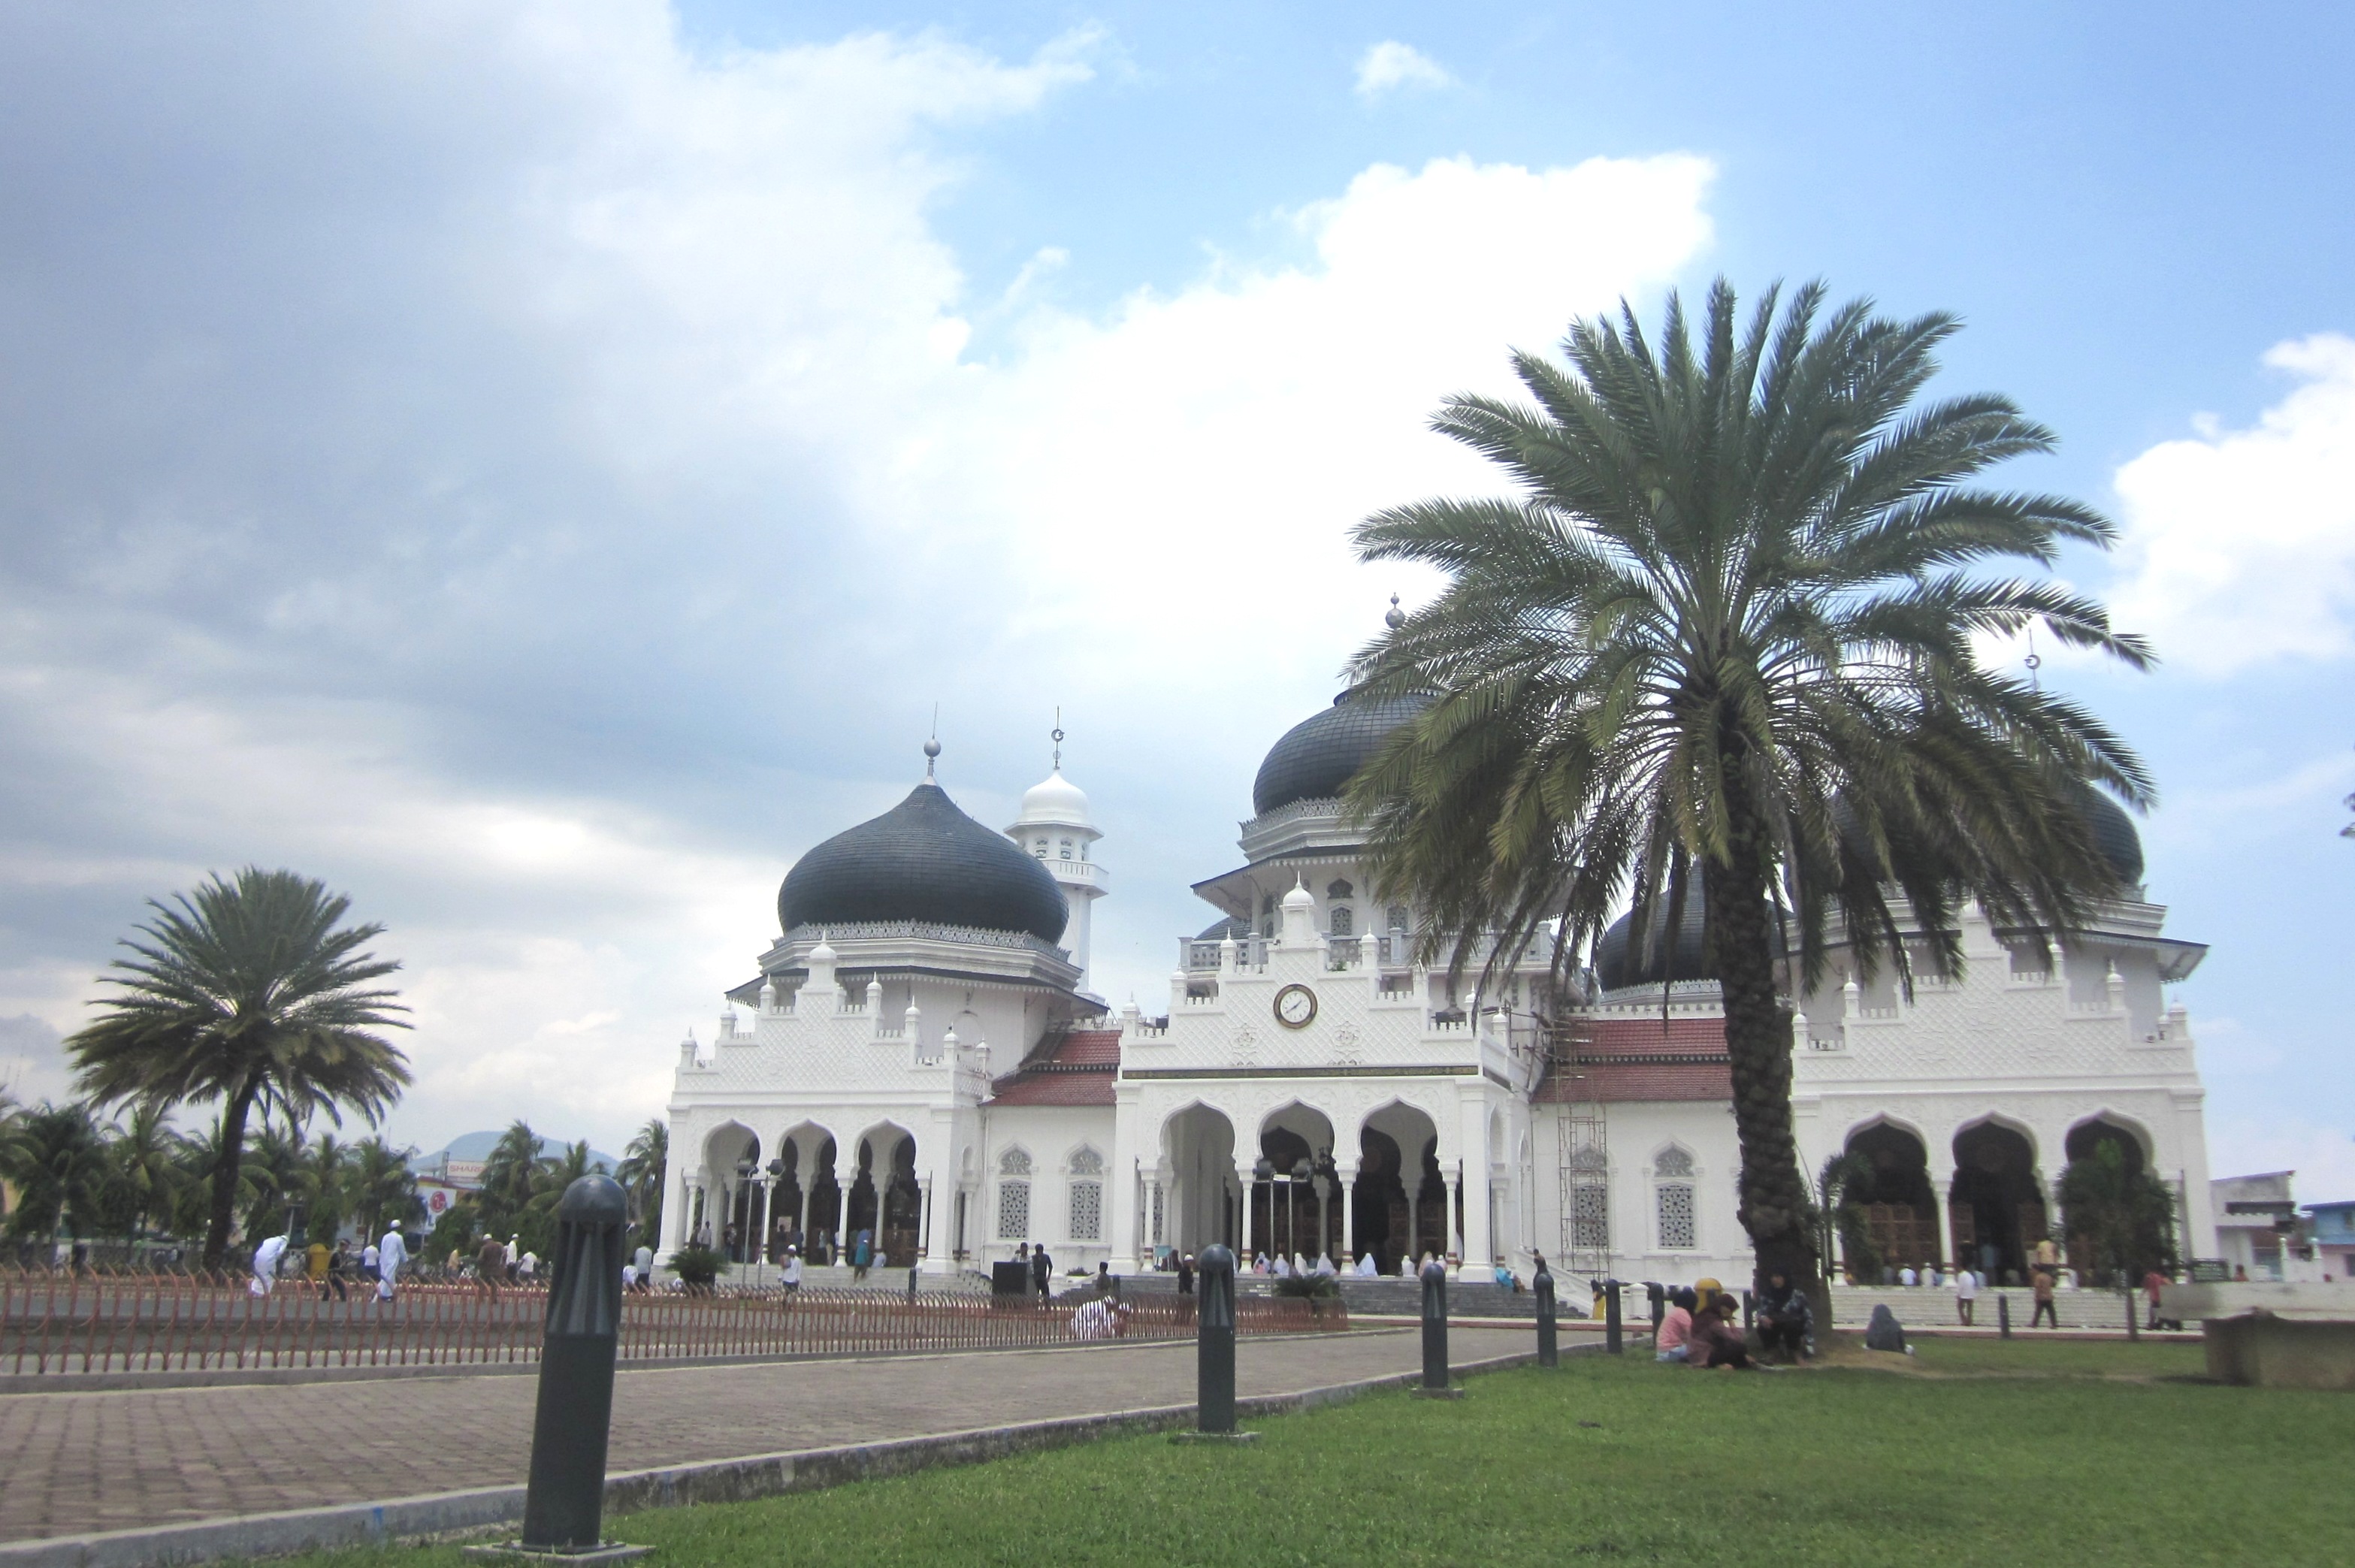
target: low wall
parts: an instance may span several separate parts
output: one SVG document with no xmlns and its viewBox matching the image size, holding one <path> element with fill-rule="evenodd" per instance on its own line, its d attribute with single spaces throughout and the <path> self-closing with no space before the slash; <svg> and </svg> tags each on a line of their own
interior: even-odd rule
<svg viewBox="0 0 2355 1568">
<path fill-rule="evenodd" d="M 2355 1320 L 2332 1321 L 2286 1317 L 2260 1310 L 2237 1316 L 2208 1318 L 2204 1323 L 2207 1368 L 2210 1376 L 2229 1384 L 2355 1392 Z"/>
</svg>

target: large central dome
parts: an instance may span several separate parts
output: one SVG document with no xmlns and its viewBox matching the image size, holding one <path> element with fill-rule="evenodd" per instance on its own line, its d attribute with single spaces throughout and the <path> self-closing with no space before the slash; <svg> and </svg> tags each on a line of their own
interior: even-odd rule
<svg viewBox="0 0 2355 1568">
<path fill-rule="evenodd" d="M 904 921 L 1032 934 L 1051 944 L 1061 936 L 1070 912 L 1063 893 L 1044 867 L 1008 840 L 962 813 L 937 784 L 927 779 L 890 812 L 837 835 L 813 848 L 794 866 L 782 885 L 778 903 L 781 926 L 789 933 L 802 926 Z"/>
<path fill-rule="evenodd" d="M 1339 797 L 1349 779 L 1372 760 L 1390 733 L 1424 709 L 1433 699 L 1426 694 L 1383 697 L 1366 696 L 1354 689 L 1343 692 L 1331 706 L 1288 731 L 1268 752 L 1254 780 L 1254 811 L 1261 816 L 1301 800 Z"/>
</svg>

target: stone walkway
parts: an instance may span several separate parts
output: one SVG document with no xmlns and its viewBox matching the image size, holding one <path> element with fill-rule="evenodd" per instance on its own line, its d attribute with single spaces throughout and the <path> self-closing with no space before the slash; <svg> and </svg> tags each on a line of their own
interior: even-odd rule
<svg viewBox="0 0 2355 1568">
<path fill-rule="evenodd" d="M 280 1385 L 0 1395 L 0 1541 L 143 1527 L 522 1483 L 526 1474 L 537 1380 L 527 1376 L 457 1376 Z M 963 1431 L 1062 1417 L 1192 1403 L 1197 1350 L 1184 1341 L 926 1357 L 631 1371 L 618 1376 L 610 1467 L 614 1471 Z M 1246 1395 L 1291 1393 L 1414 1371 L 1421 1362 L 1416 1331 L 1371 1329 L 1328 1337 L 1244 1341 L 1239 1349 L 1238 1389 Z M 1452 1360 L 1466 1363 L 1532 1349 L 1530 1330 L 1458 1327 L 1451 1338 Z"/>
</svg>

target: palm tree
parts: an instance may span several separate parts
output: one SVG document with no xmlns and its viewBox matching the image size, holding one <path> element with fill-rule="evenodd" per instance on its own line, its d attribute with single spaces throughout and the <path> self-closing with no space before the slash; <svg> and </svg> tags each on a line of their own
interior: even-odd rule
<svg viewBox="0 0 2355 1568">
<path fill-rule="evenodd" d="M 257 1103 L 300 1125 L 320 1111 L 340 1126 L 343 1107 L 356 1109 L 373 1125 L 410 1080 L 405 1055 L 375 1030 L 407 1027 L 392 992 L 374 986 L 400 966 L 360 951 L 384 929 L 374 924 L 342 927 L 349 900 L 293 872 L 248 867 L 227 883 L 217 876 L 169 902 L 149 901 L 156 916 L 123 944 L 136 956 L 118 961 L 101 982 L 120 989 L 101 1002 L 103 1016 L 68 1040 L 80 1087 L 97 1102 L 221 1103 L 204 1258 L 207 1267 L 220 1266 L 234 1218 L 248 1119 Z"/>
<path fill-rule="evenodd" d="M 524 1231 L 535 1252 L 552 1251 L 556 1232 L 555 1211 L 572 1182 L 591 1173 L 591 1144 L 585 1139 L 565 1147 L 563 1154 L 545 1161 L 536 1181 L 536 1192 L 527 1211 Z"/>
<path fill-rule="evenodd" d="M 306 1227 L 311 1237 L 331 1243 L 349 1213 L 349 1188 L 356 1161 L 354 1146 L 341 1142 L 332 1132 L 323 1134 L 312 1147 L 298 1178 L 298 1190 L 308 1210 Z"/>
<path fill-rule="evenodd" d="M 103 1200 L 108 1173 L 106 1149 L 99 1129 L 86 1105 L 45 1104 L 15 1118 L 0 1145 L 0 1173 L 16 1190 L 16 1202 L 8 1221 L 8 1233 L 22 1243 L 52 1241 L 60 1231 L 78 1239 L 88 1235 Z"/>
<path fill-rule="evenodd" d="M 130 1119 L 108 1146 L 113 1184 L 119 1187 L 129 1239 L 135 1242 L 155 1219 L 171 1215 L 182 1177 L 180 1136 L 170 1126 L 168 1109 L 155 1101 L 134 1103 Z"/>
<path fill-rule="evenodd" d="M 1942 972 L 1959 969 L 1958 903 L 1974 899 L 1998 924 L 2066 933 L 2118 886 L 2082 809 L 2090 780 L 2140 805 L 2152 796 L 2143 764 L 2086 709 L 1982 663 L 1974 643 L 2040 623 L 2060 642 L 2145 667 L 2146 645 L 2113 631 L 2102 605 L 2052 583 L 1976 576 L 1983 562 L 2050 563 L 2062 540 L 2107 548 L 2113 525 L 2075 501 L 1972 487 L 1990 464 L 2051 447 L 2051 435 L 1996 395 L 1916 403 L 1954 318 L 1881 319 L 1862 301 L 1827 313 L 1820 286 L 1766 295 L 1743 324 L 1722 280 L 1697 325 L 1672 296 L 1657 349 L 1624 304 L 1620 319 L 1573 323 L 1561 365 L 1522 352 L 1513 363 L 1535 406 L 1465 395 L 1448 400 L 1434 426 L 1496 461 L 1520 486 L 1514 499 L 1434 499 L 1374 515 L 1356 533 L 1362 559 L 1427 563 L 1448 579 L 1442 595 L 1360 656 L 1369 693 L 1431 697 L 1352 784 L 1377 881 L 1430 912 L 1428 953 L 1495 965 L 1552 936 L 1561 965 L 1587 952 L 1621 901 L 1632 895 L 1636 961 L 1653 931 L 1679 928 L 1688 897 L 1702 901 L 1706 949 L 1721 987 L 1742 1161 L 1740 1211 L 1762 1272 L 1820 1278 L 1790 1115 L 1791 988 L 1819 978 L 1836 938 L 1866 977 L 1885 958 L 1910 987 L 1909 927 Z"/>
<path fill-rule="evenodd" d="M 410 1162 L 418 1151 L 411 1146 L 394 1150 L 380 1137 L 371 1137 L 356 1146 L 348 1188 L 352 1204 L 362 1219 L 364 1234 L 374 1238 L 393 1219 L 410 1225 L 423 1216 L 416 1179 Z"/>
<path fill-rule="evenodd" d="M 625 1189 L 641 1234 L 649 1237 L 659 1235 L 664 1196 L 666 1189 L 667 1124 L 660 1118 L 650 1118 L 627 1144 L 614 1177 Z"/>
<path fill-rule="evenodd" d="M 517 1225 L 537 1191 L 541 1172 L 540 1136 L 520 1117 L 504 1132 L 485 1159 L 480 1179 L 485 1228 L 493 1232 Z"/>
<path fill-rule="evenodd" d="M 243 1232 L 249 1244 L 284 1230 L 290 1218 L 289 1204 L 299 1197 L 309 1161 L 306 1136 L 300 1127 L 282 1128 L 266 1118 L 240 1158 L 240 1170 L 250 1177 Z"/>
</svg>

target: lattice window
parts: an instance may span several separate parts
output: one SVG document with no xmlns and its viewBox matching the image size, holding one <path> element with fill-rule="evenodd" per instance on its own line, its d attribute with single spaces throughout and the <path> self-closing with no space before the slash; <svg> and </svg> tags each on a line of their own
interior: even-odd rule
<svg viewBox="0 0 2355 1568">
<path fill-rule="evenodd" d="M 1388 912 L 1388 923 L 1391 930 L 1402 932 L 1409 929 L 1409 911 L 1406 905 L 1399 904 L 1391 906 Z"/>
<path fill-rule="evenodd" d="M 1695 1207 L 1695 1189 L 1689 1183 L 1673 1182 L 1660 1185 L 1656 1190 L 1659 1246 L 1668 1250 L 1693 1249 L 1698 1246 Z"/>
<path fill-rule="evenodd" d="M 1095 1180 L 1076 1180 L 1071 1183 L 1069 1203 L 1070 1210 L 1069 1227 L 1071 1240 L 1080 1242 L 1096 1242 L 1102 1239 L 1103 1219 L 1102 1183 Z"/>
<path fill-rule="evenodd" d="M 1166 1191 L 1156 1181 L 1152 1189 L 1151 1200 L 1151 1225 L 1149 1240 L 1153 1244 L 1162 1244 L 1165 1240 Z"/>
<path fill-rule="evenodd" d="M 1572 1246 L 1584 1250 L 1608 1250 L 1608 1195 L 1606 1188 L 1600 1185 L 1582 1185 L 1572 1189 Z"/>
<path fill-rule="evenodd" d="M 1024 1241 L 1028 1239 L 1030 1225 L 1030 1183 L 1026 1180 L 1003 1180 L 998 1184 L 996 1236 L 1000 1241 Z"/>
<path fill-rule="evenodd" d="M 1336 906 L 1330 912 L 1330 934 L 1336 937 L 1347 937 L 1354 934 L 1354 918 L 1352 910 L 1347 906 Z"/>
<path fill-rule="evenodd" d="M 1695 1168 L 1693 1157 L 1689 1152 L 1679 1147 L 1672 1147 L 1660 1153 L 1655 1161 L 1655 1174 L 1661 1177 L 1683 1179 L 1692 1177 Z"/>
</svg>

